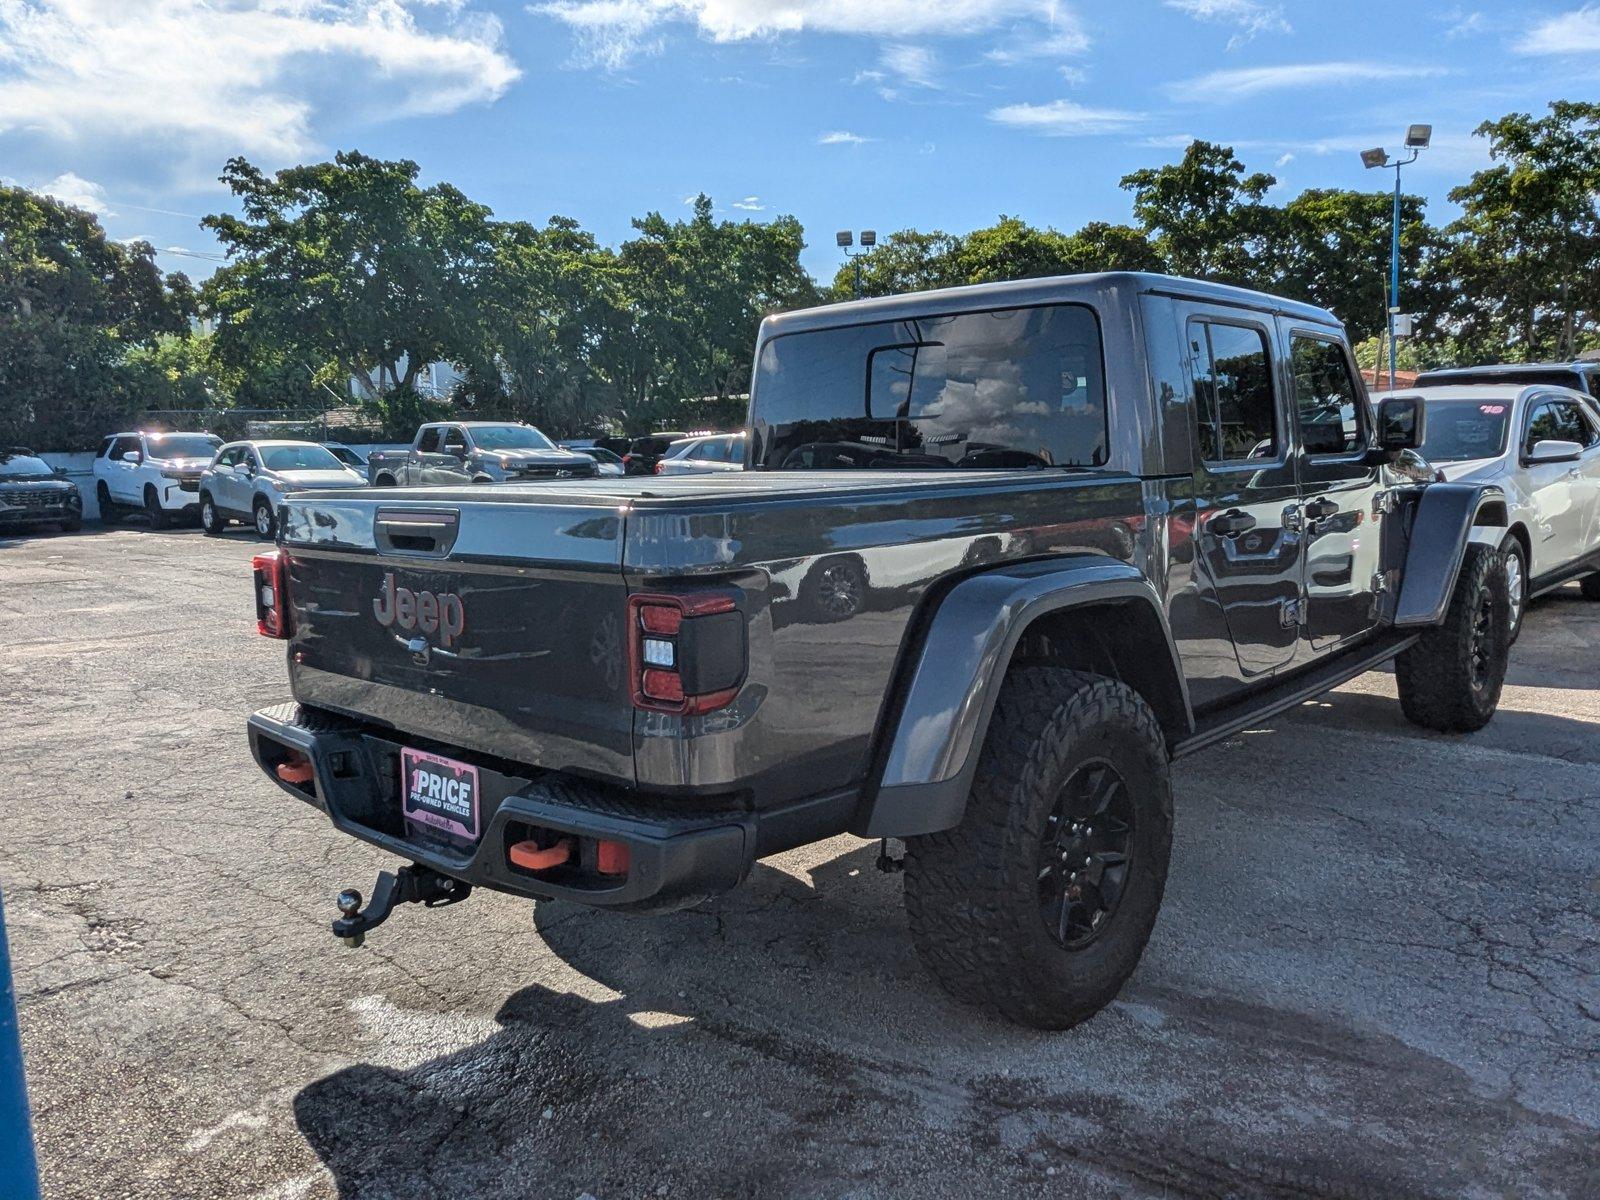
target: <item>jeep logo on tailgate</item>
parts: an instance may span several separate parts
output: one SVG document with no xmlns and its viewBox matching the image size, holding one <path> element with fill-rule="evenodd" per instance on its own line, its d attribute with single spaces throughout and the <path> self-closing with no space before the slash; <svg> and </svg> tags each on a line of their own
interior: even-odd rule
<svg viewBox="0 0 1600 1200">
<path fill-rule="evenodd" d="M 382 592 L 373 602 L 373 614 L 381 625 L 407 631 L 418 631 L 425 635 L 441 634 L 439 645 L 446 650 L 450 648 L 464 631 L 464 606 L 460 596 L 451 592 L 414 591 L 408 588 L 396 586 L 394 572 L 385 573 Z"/>
</svg>

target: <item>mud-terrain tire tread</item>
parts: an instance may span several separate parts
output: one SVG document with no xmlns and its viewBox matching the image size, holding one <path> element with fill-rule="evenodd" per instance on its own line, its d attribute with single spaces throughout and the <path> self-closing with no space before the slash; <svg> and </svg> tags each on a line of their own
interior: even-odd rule
<svg viewBox="0 0 1600 1200">
<path fill-rule="evenodd" d="M 1159 909 L 1169 863 L 1173 812 L 1166 743 L 1158 719 L 1145 701 L 1128 686 L 1103 676 L 1055 667 L 1029 666 L 1011 670 L 997 700 L 962 823 L 950 830 L 907 839 L 905 896 L 910 934 L 926 969 L 955 997 L 1029 1026 L 1062 1030 L 1089 1018 L 1113 999 L 1137 965 Z M 1089 948 L 1068 952 L 1049 940 L 1037 909 L 1037 847 L 1070 764 L 1088 751 L 1104 753 L 1106 730 L 1114 727 L 1143 756 L 1149 786 L 1142 793 L 1128 781 L 1136 806 L 1136 828 L 1147 828 L 1153 850 L 1137 864 L 1112 926 Z"/>
<path fill-rule="evenodd" d="M 1425 632 L 1419 641 L 1395 658 L 1395 669 L 1400 703 L 1405 717 L 1414 724 L 1440 732 L 1454 733 L 1471 732 L 1483 728 L 1494 715 L 1503 685 L 1509 648 L 1509 602 L 1502 556 L 1497 548 L 1475 543 L 1468 546 L 1443 623 Z M 1470 683 L 1472 630 L 1478 593 L 1486 587 L 1496 594 L 1495 636 L 1498 643 L 1489 681 L 1481 693 L 1475 693 Z"/>
</svg>

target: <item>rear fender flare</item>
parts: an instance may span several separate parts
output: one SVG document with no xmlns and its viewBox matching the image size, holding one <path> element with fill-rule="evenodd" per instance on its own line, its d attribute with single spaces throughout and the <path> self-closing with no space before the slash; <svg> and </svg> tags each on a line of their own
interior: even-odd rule
<svg viewBox="0 0 1600 1200">
<path fill-rule="evenodd" d="M 1494 483 L 1434 482 L 1423 488 L 1412 520 L 1401 583 L 1393 623 L 1398 627 L 1425 627 L 1437 625 L 1443 620 L 1469 544 L 1478 541 L 1498 547 L 1507 532 L 1509 506 L 1503 489 Z"/>
<path fill-rule="evenodd" d="M 1108 557 L 1086 555 L 994 568 L 956 583 L 938 605 L 903 675 L 903 703 L 883 735 L 887 745 L 875 783 L 860 807 L 851 831 L 866 837 L 909 837 L 951 828 L 961 821 L 995 703 L 1018 642 L 1035 621 L 1066 609 L 1113 602 L 1146 605 L 1162 634 L 1162 644 L 1149 646 L 1150 655 L 1167 655 L 1177 687 L 1180 729 L 1169 730 L 1169 739 L 1181 739 L 1192 725 L 1183 674 L 1157 591 L 1134 566 Z"/>
</svg>

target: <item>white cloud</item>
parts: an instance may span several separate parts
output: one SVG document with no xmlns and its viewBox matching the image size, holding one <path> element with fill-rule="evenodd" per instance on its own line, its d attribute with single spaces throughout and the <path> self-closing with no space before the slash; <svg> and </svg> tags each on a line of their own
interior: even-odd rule
<svg viewBox="0 0 1600 1200">
<path fill-rule="evenodd" d="M 991 120 L 1003 125 L 1048 136 L 1078 136 L 1111 133 L 1139 124 L 1145 119 L 1143 114 L 1120 110 L 1092 108 L 1064 99 L 1042 104 L 1019 103 L 992 109 L 988 115 Z"/>
<path fill-rule="evenodd" d="M 1331 86 L 1358 81 L 1412 79 L 1443 74 L 1443 69 L 1419 64 L 1387 64 L 1360 62 L 1327 62 L 1221 70 L 1169 85 L 1166 90 L 1176 98 L 1192 101 L 1224 102 L 1243 99 L 1268 92 Z"/>
<path fill-rule="evenodd" d="M 104 187 L 98 183 L 82 178 L 70 170 L 33 190 L 101 217 L 114 216 L 107 200 Z"/>
<path fill-rule="evenodd" d="M 1276 159 L 1274 165 L 1279 168 L 1285 167 L 1296 161 L 1296 155 L 1292 152 L 1285 152 Z"/>
<path fill-rule="evenodd" d="M 877 140 L 873 138 L 843 130 L 822 132 L 817 139 L 817 145 L 845 145 L 858 146 Z"/>
<path fill-rule="evenodd" d="M 1541 21 L 1513 46 L 1519 53 L 1533 55 L 1568 55 L 1600 51 L 1600 7 L 1587 5 L 1580 9 Z"/>
<path fill-rule="evenodd" d="M 145 146 L 146 153 L 187 152 L 217 167 L 222 156 L 239 153 L 282 158 L 300 155 L 317 145 L 316 124 L 326 112 L 364 111 L 386 116 L 444 113 L 500 97 L 520 73 L 502 48 L 501 26 L 494 17 L 467 9 L 464 0 L 53 0 L 0 0 L 0 134 L 24 132 L 69 142 L 155 138 L 166 144 Z"/>
<path fill-rule="evenodd" d="M 528 5 L 529 12 L 550 16 L 566 24 L 577 38 L 579 61 L 615 70 L 624 66 L 634 58 L 661 49 L 663 29 L 674 24 L 691 26 L 701 37 L 724 43 L 810 32 L 880 37 L 899 41 L 931 37 L 956 36 L 1011 29 L 1020 22 L 1035 26 L 1035 32 L 1047 38 L 1058 28 L 1076 27 L 1057 0 L 878 0 L 668 0 L 549 0 Z"/>
<path fill-rule="evenodd" d="M 768 206 L 760 202 L 760 196 L 748 196 L 733 202 L 731 207 L 737 210 L 753 212 L 765 211 Z"/>
<path fill-rule="evenodd" d="M 1164 0 L 1166 7 L 1182 12 L 1197 20 L 1211 23 L 1231 25 L 1240 31 L 1228 42 L 1230 48 L 1247 41 L 1262 33 L 1272 32 L 1291 33 L 1292 27 L 1284 16 L 1282 6 L 1266 3 L 1262 0 Z"/>
<path fill-rule="evenodd" d="M 938 76 L 939 64 L 937 54 L 928 47 L 908 44 L 898 44 L 885 47 L 880 57 L 883 67 L 906 84 L 917 87 L 935 89 L 941 86 Z"/>
</svg>

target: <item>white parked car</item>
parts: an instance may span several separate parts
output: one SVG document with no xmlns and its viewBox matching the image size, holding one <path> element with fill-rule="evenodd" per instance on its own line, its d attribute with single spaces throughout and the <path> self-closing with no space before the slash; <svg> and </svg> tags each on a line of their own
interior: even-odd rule
<svg viewBox="0 0 1600 1200">
<path fill-rule="evenodd" d="M 222 533 L 231 519 L 248 522 L 263 539 L 275 538 L 277 507 L 287 492 L 336 488 L 363 488 L 369 485 L 366 476 L 341 462 L 327 447 L 309 441 L 241 441 L 222 446 L 201 477 L 199 489 L 200 519 L 203 530 L 212 536 Z"/>
<path fill-rule="evenodd" d="M 1425 397 L 1425 437 L 1420 453 L 1449 480 L 1493 481 L 1505 490 L 1510 508 L 1505 549 L 1512 604 L 1512 636 L 1517 635 L 1529 600 L 1577 578 L 1587 598 L 1600 600 L 1600 411 L 1589 396 L 1557 385 L 1447 385 L 1403 390 L 1403 394 Z"/>
<path fill-rule="evenodd" d="M 664 475 L 725 472 L 744 470 L 746 437 L 744 433 L 690 437 L 673 442 L 654 466 L 654 473 Z"/>
<path fill-rule="evenodd" d="M 153 528 L 166 528 L 179 517 L 192 517 L 198 513 L 200 477 L 223 440 L 209 433 L 122 432 L 105 438 L 92 465 L 102 521 L 113 523 L 127 513 L 144 512 L 149 518 Z"/>
<path fill-rule="evenodd" d="M 365 477 L 367 473 L 367 459 L 350 447 L 340 443 L 325 442 L 321 444 L 343 464 L 359 472 Z"/>
</svg>

